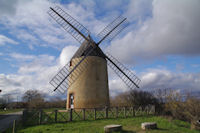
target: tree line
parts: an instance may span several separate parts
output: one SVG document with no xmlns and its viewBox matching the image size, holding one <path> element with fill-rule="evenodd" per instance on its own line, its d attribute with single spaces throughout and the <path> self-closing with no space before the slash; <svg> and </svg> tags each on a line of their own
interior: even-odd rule
<svg viewBox="0 0 200 133">
<path fill-rule="evenodd" d="M 22 99 L 21 101 L 13 101 L 13 100 L 10 95 L 8 95 L 2 98 L 0 98 L 0 109 L 11 108 L 9 109 L 23 108 L 34 109 L 51 108 L 65 108 L 66 102 L 66 100 L 64 100 L 59 97 L 55 97 L 48 100 L 44 100 L 46 99 L 46 95 L 42 93 L 37 90 L 28 90 L 23 94 Z"/>
</svg>

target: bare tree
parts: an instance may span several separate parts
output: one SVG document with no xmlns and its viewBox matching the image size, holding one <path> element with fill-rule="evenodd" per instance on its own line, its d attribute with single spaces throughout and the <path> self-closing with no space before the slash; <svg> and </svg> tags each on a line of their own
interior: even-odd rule
<svg viewBox="0 0 200 133">
<path fill-rule="evenodd" d="M 129 93 L 127 92 L 123 93 L 121 93 L 114 97 L 112 97 L 110 98 L 110 102 L 111 106 L 131 106 L 131 101 L 129 99 Z"/>
<path fill-rule="evenodd" d="M 7 105 L 6 100 L 4 98 L 0 98 L 0 109 L 2 109 L 6 107 Z"/>
<path fill-rule="evenodd" d="M 65 108 L 66 106 L 66 100 L 67 99 L 63 100 L 59 97 L 56 97 L 52 98 L 49 102 L 50 106 L 56 108 Z"/>
<path fill-rule="evenodd" d="M 27 90 L 23 96 L 23 101 L 27 103 L 27 107 L 30 108 L 43 108 L 44 106 L 44 99 L 45 95 L 36 90 L 28 90 L 28 92 Z"/>
<path fill-rule="evenodd" d="M 145 106 L 150 104 L 154 104 L 154 105 L 158 103 L 158 101 L 150 92 L 142 91 L 130 90 L 132 91 L 127 91 L 129 92 L 122 93 L 118 95 L 113 98 L 111 98 L 111 105 L 114 106 Z"/>
</svg>

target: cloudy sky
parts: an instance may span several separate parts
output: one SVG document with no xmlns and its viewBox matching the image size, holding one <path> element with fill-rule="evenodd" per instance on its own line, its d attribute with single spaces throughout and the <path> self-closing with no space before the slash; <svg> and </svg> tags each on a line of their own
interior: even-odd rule
<svg viewBox="0 0 200 133">
<path fill-rule="evenodd" d="M 71 15 L 87 28 L 91 33 L 94 38 L 104 27 L 120 14 L 128 18 L 130 25 L 121 33 L 110 42 L 101 43 L 100 47 L 104 50 L 110 53 L 134 72 L 142 80 L 140 85 L 141 89 L 145 89 L 149 90 L 170 88 L 179 91 L 191 90 L 195 92 L 200 91 L 200 17 L 200 0 L 107 0 L 77 0 L 73 1 L 51 0 L 0 0 L 0 88 L 2 91 L 1 95 L 9 93 L 13 94 L 17 93 L 22 94 L 29 89 L 36 89 L 48 94 L 50 96 L 64 96 L 57 93 L 53 92 L 53 88 L 50 86 L 49 81 L 63 65 L 67 63 L 80 44 L 65 31 L 56 24 L 47 13 L 50 6 L 58 5 Z M 128 90 L 121 80 L 109 70 L 109 84 L 111 96 Z"/>
</svg>

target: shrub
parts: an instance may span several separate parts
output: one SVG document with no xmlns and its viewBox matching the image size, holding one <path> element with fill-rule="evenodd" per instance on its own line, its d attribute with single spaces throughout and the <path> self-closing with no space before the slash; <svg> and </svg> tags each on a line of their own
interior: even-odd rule
<svg viewBox="0 0 200 133">
<path fill-rule="evenodd" d="M 179 93 L 172 91 L 171 92 L 167 97 L 165 105 L 165 112 L 172 115 L 173 117 L 174 118 L 191 122 L 194 121 L 198 121 L 196 120 L 200 119 L 200 99 L 193 97 L 192 97 L 189 95 L 186 97 L 181 96 L 180 93 Z"/>
</svg>

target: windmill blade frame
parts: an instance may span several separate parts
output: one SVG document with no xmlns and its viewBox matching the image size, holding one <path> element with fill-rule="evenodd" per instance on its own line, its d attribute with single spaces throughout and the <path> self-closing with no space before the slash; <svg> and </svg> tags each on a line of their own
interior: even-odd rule
<svg viewBox="0 0 200 133">
<path fill-rule="evenodd" d="M 88 64 L 87 58 L 90 53 L 96 48 L 98 47 L 92 47 L 91 45 L 91 48 L 86 54 L 79 62 L 74 62 L 77 64 L 70 70 L 69 71 L 70 63 L 69 61 L 55 76 L 54 76 L 50 82 L 50 84 L 54 87 L 54 91 L 58 90 L 59 91 L 62 93 L 65 93 L 68 88 L 73 84 L 80 75 L 86 68 Z M 73 74 L 70 79 L 68 77 Z"/>
<path fill-rule="evenodd" d="M 106 41 L 110 41 L 116 36 L 126 27 L 129 25 L 129 21 L 128 23 L 127 18 L 125 18 L 121 15 L 119 16 L 113 21 L 109 24 L 97 35 L 99 39 L 99 41 L 97 43 L 98 46 L 101 42 L 108 40 Z"/>
<path fill-rule="evenodd" d="M 81 44 L 86 40 L 89 41 L 89 39 L 87 38 L 90 34 L 90 31 L 87 29 L 75 19 L 71 16 L 58 6 L 57 6 L 54 8 L 50 7 L 49 11 L 47 12 L 60 26 L 70 34 Z"/>
<path fill-rule="evenodd" d="M 139 88 L 139 85 L 141 81 L 138 77 L 121 63 L 118 60 L 108 53 L 106 53 L 106 58 L 108 62 L 107 62 L 109 66 L 122 80 L 127 86 L 131 89 Z"/>
</svg>

